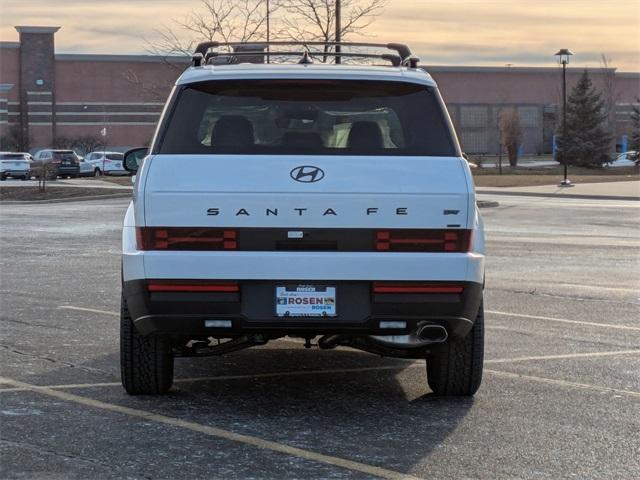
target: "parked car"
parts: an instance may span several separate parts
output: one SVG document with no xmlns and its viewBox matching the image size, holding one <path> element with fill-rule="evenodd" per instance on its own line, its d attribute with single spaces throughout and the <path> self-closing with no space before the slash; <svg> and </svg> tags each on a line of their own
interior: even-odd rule
<svg viewBox="0 0 640 480">
<path fill-rule="evenodd" d="M 321 350 L 345 346 L 388 357 L 426 359 L 425 378 L 435 395 L 473 395 L 480 385 L 483 366 L 483 296 L 485 256 L 483 222 L 476 201 L 470 166 L 464 158 L 436 84 L 403 44 L 377 45 L 398 51 L 398 55 L 379 55 L 396 66 L 312 65 L 304 44 L 294 53 L 296 63 L 265 66 L 223 65 L 204 69 L 201 64 L 217 41 L 199 45 L 193 63 L 176 82 L 151 147 L 127 151 L 124 166 L 136 174 L 133 200 L 124 217 L 122 246 L 121 367 L 123 385 L 129 394 L 156 394 L 168 391 L 173 381 L 174 356 L 219 355 L 266 343 L 288 335 L 305 338 L 308 347 L 315 337 Z"/>
<path fill-rule="evenodd" d="M 94 176 L 95 174 L 94 170 L 94 166 L 91 162 L 87 161 L 86 157 L 80 157 L 79 160 L 79 168 L 80 168 L 79 172 L 80 176 L 84 177 L 87 176 Z"/>
<path fill-rule="evenodd" d="M 80 173 L 80 163 L 78 155 L 72 150 L 45 149 L 38 151 L 34 157 L 34 161 L 32 165 L 32 173 L 37 176 L 42 176 L 43 172 L 48 178 L 53 179 L 57 177 L 78 177 Z"/>
<path fill-rule="evenodd" d="M 94 176 L 107 175 L 127 175 L 130 173 L 124 169 L 122 163 L 124 153 L 108 151 L 95 151 L 86 155 L 85 162 L 90 164 L 92 167 L 92 172 Z M 88 169 L 88 166 L 84 168 Z"/>
<path fill-rule="evenodd" d="M 633 151 L 627 151 L 629 152 L 620 153 L 609 162 L 604 164 L 603 167 L 607 168 L 614 167 L 629 167 L 636 166 L 640 165 L 640 156 L 639 152 Z"/>
<path fill-rule="evenodd" d="M 31 166 L 32 158 L 29 153 L 0 152 L 0 180 L 4 181 L 8 178 L 20 178 L 23 180 L 28 180 L 31 176 Z"/>
</svg>

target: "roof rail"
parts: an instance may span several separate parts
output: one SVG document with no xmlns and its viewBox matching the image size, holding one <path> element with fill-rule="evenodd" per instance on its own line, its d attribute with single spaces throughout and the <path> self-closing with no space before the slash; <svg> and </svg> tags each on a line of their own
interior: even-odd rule
<svg viewBox="0 0 640 480">
<path fill-rule="evenodd" d="M 412 55 L 411 51 L 407 45 L 398 43 L 390 43 L 384 44 L 380 43 L 358 42 L 290 41 L 256 42 L 226 42 L 208 41 L 198 44 L 192 58 L 192 66 L 200 66 L 207 63 L 212 57 L 226 56 L 230 57 L 263 55 L 268 56 L 289 56 L 328 57 L 341 58 L 345 57 L 360 58 L 379 58 L 390 62 L 394 66 L 404 66 L 417 69 L 419 58 Z M 317 52 L 308 50 L 309 46 L 314 47 L 359 47 L 382 48 L 394 51 L 398 54 L 372 54 L 355 52 L 335 51 L 321 51 Z M 248 47 L 253 46 L 262 50 L 266 47 L 267 51 L 238 51 L 228 52 L 208 51 L 222 47 Z M 273 46 L 299 46 L 303 48 L 299 51 L 290 51 L 282 52 L 269 50 Z"/>
<path fill-rule="evenodd" d="M 258 52 L 252 51 L 230 52 L 208 52 L 200 64 L 203 65 L 212 63 L 213 59 L 218 58 L 229 58 L 229 63 L 233 63 L 233 57 L 240 57 L 262 55 L 270 57 L 300 57 L 299 63 L 313 63 L 312 60 L 325 56 L 338 57 L 342 58 L 346 57 L 361 58 L 376 58 L 388 61 L 394 66 L 406 66 L 398 55 L 388 54 L 375 54 L 339 52 L 337 53 L 312 52 L 305 50 L 301 52 L 297 51 L 272 51 Z M 191 58 L 196 59 L 201 59 L 201 54 L 197 53 Z"/>
</svg>

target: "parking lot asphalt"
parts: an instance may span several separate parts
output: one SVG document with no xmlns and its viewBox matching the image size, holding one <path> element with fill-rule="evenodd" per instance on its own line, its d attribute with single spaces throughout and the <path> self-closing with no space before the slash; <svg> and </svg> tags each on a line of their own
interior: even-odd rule
<svg viewBox="0 0 640 480">
<path fill-rule="evenodd" d="M 500 196 L 500 207 L 482 210 L 487 224 L 488 250 L 486 299 L 487 343 L 485 374 L 482 387 L 473 399 L 436 398 L 429 393 L 423 362 L 386 359 L 348 349 L 304 350 L 299 342 L 287 339 L 222 357 L 176 360 L 176 385 L 167 397 L 128 397 L 119 385 L 118 330 L 120 226 L 127 202 L 123 199 L 39 205 L 0 205 L 0 366 L 0 479 L 44 479 L 355 478 L 549 478 L 640 478 L 640 205 L 636 202 L 514 197 Z"/>
</svg>

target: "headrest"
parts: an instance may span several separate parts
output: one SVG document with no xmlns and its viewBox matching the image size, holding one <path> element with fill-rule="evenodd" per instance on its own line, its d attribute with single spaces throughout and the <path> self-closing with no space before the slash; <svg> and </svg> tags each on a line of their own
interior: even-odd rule
<svg viewBox="0 0 640 480">
<path fill-rule="evenodd" d="M 383 148 L 383 142 L 382 133 L 377 122 L 371 121 L 357 121 L 352 124 L 349 134 L 347 143 L 347 147 L 359 150 L 377 150 Z"/>
<path fill-rule="evenodd" d="M 246 117 L 238 115 L 222 115 L 216 122 L 212 130 L 211 139 L 211 145 L 214 147 L 247 147 L 255 144 L 253 125 Z"/>
</svg>

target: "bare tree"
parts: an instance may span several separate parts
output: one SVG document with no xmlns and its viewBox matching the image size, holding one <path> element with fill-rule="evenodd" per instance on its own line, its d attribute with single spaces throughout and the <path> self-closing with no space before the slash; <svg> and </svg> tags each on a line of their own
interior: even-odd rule
<svg viewBox="0 0 640 480">
<path fill-rule="evenodd" d="M 602 97 L 604 104 L 609 131 L 615 132 L 616 105 L 620 97 L 620 93 L 617 85 L 615 68 L 611 67 L 611 58 L 607 57 L 604 53 L 601 56 L 601 69 L 603 81 L 602 84 Z"/>
<path fill-rule="evenodd" d="M 102 150 L 106 147 L 104 139 L 95 135 L 85 135 L 74 139 L 72 148 L 84 156 L 93 151 L 98 150 Z"/>
<path fill-rule="evenodd" d="M 171 24 L 166 24 L 155 30 L 155 38 L 146 40 L 148 53 L 161 57 L 166 65 L 175 70 L 177 77 L 186 67 L 185 58 L 190 58 L 198 43 L 206 41 L 255 41 L 264 39 L 266 23 L 266 6 L 264 0 L 200 0 L 199 7 L 193 10 L 183 18 L 174 20 Z M 124 80 L 138 90 L 142 98 L 164 101 L 173 83 L 172 79 L 162 80 L 144 80 L 131 68 L 122 73 Z"/>
<path fill-rule="evenodd" d="M 24 152 L 28 151 L 28 142 L 23 142 L 21 132 L 20 126 L 16 124 L 12 124 L 5 134 L 0 137 L 0 150 L 4 150 L 20 152 L 24 151 Z"/>
<path fill-rule="evenodd" d="M 84 155 L 92 151 L 105 148 L 105 144 L 103 139 L 94 135 L 83 135 L 85 136 L 73 137 L 68 137 L 58 136 L 53 141 L 54 148 L 61 149 L 73 150 Z"/>
<path fill-rule="evenodd" d="M 266 39 L 266 4 L 264 0 L 200 0 L 200 8 L 191 12 L 181 20 L 175 20 L 171 25 L 164 25 L 155 31 L 157 38 L 153 41 L 147 41 L 149 53 L 163 57 L 167 63 L 181 70 L 185 65 L 171 63 L 177 57 L 190 56 L 198 43 L 211 40 L 234 41 L 261 41 Z M 335 0 L 271 0 L 270 14 L 272 26 L 272 39 L 302 41 L 333 41 L 335 37 Z M 342 10 L 341 35 L 343 39 L 355 34 L 362 34 L 382 12 L 387 0 L 342 0 Z M 325 47 L 324 52 L 330 51 L 330 47 Z M 323 62 L 328 59 L 324 55 Z"/>
<path fill-rule="evenodd" d="M 72 149 L 74 145 L 74 139 L 70 137 L 58 136 L 53 139 L 53 147 L 56 149 Z"/>
<path fill-rule="evenodd" d="M 168 79 L 163 81 L 143 81 L 135 71 L 131 69 L 128 69 L 121 73 L 125 81 L 126 81 L 139 92 L 141 98 L 148 100 L 150 99 L 157 102 L 164 102 L 173 85 L 174 81 Z M 166 62 L 168 63 L 176 68 L 178 68 L 176 63 Z M 176 69 L 176 78 L 179 74 Z M 181 70 L 185 68 L 184 63 Z"/>
<path fill-rule="evenodd" d="M 516 167 L 518 159 L 518 151 L 522 142 L 523 133 L 517 108 L 513 107 L 501 111 L 499 119 L 499 127 L 501 138 L 501 143 L 505 146 L 511 167 Z"/>
<path fill-rule="evenodd" d="M 277 33 L 278 37 L 285 40 L 306 41 L 322 41 L 329 42 L 335 40 L 335 0 L 276 0 L 277 4 L 287 13 L 280 20 L 280 28 Z M 386 0 L 342 0 L 341 16 L 342 18 L 340 32 L 343 40 L 354 34 L 363 34 L 366 30 L 381 13 L 386 5 Z M 323 50 L 325 54 L 330 51 L 329 47 L 325 46 Z M 326 63 L 328 56 L 324 55 L 322 60 Z"/>
<path fill-rule="evenodd" d="M 148 51 L 153 54 L 163 56 L 171 65 L 171 56 L 191 56 L 197 44 L 204 41 L 220 40 L 225 42 L 238 41 L 252 41 L 263 40 L 265 36 L 266 20 L 266 7 L 264 1 L 258 0 L 200 0 L 200 8 L 191 12 L 181 20 L 176 20 L 170 25 L 164 25 L 155 31 L 157 39 L 152 42 L 148 40 Z M 184 64 L 176 67 L 182 69 Z"/>
<path fill-rule="evenodd" d="M 639 158 L 638 152 L 640 152 L 640 98 L 636 98 L 636 104 L 632 106 L 631 121 L 631 130 L 629 136 L 629 150 L 636 151 L 636 162 L 640 161 L 640 156 Z"/>
</svg>

